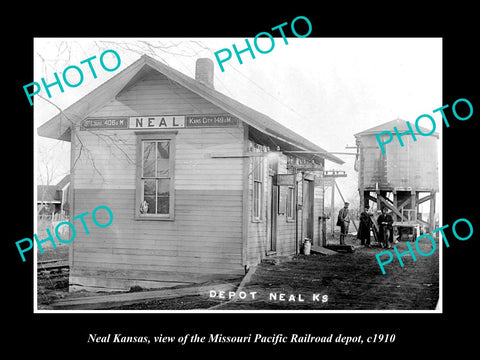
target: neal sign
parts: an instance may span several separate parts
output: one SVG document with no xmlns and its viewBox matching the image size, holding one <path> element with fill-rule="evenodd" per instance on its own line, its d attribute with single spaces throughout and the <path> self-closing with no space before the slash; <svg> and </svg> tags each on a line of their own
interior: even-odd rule
<svg viewBox="0 0 480 360">
<path fill-rule="evenodd" d="M 185 116 L 153 116 L 149 117 L 130 117 L 130 129 L 144 129 L 161 128 L 170 129 L 177 128 L 181 128 L 185 127 Z"/>
<path fill-rule="evenodd" d="M 239 119 L 228 115 L 200 115 L 196 116 L 186 115 L 161 115 L 159 116 L 140 116 L 132 117 L 98 118 L 87 118 L 81 123 L 80 130 L 109 129 L 133 129 L 137 130 L 148 129 L 167 129 L 190 128 L 219 127 L 236 127 L 239 123 Z"/>
</svg>

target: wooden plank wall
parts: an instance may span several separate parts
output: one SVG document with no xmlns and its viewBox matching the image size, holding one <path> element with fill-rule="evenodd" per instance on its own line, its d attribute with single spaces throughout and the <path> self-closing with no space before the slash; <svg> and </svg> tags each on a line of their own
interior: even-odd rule
<svg viewBox="0 0 480 360">
<path fill-rule="evenodd" d="M 92 117 L 117 116 L 133 116 L 163 114 L 161 115 L 190 114 L 208 114 L 225 113 L 223 111 L 203 98 L 176 83 L 159 73 L 155 72 L 151 72 L 142 79 L 126 88 L 119 93 L 116 98 L 108 103 L 100 109 L 91 114 Z"/>
<path fill-rule="evenodd" d="M 438 139 L 433 136 L 425 137 L 418 135 L 415 143 L 409 135 L 404 147 L 400 147 L 398 142 L 388 150 L 387 167 L 388 181 L 396 187 L 408 186 L 414 189 L 438 189 L 438 171 L 437 148 Z"/>
<path fill-rule="evenodd" d="M 247 267 L 253 266 L 257 264 L 266 257 L 268 240 L 267 239 L 267 226 L 271 225 L 267 223 L 266 214 L 267 206 L 271 206 L 267 203 L 268 198 L 267 193 L 271 190 L 267 188 L 268 167 L 268 163 L 265 159 L 264 168 L 264 192 L 262 212 L 262 221 L 254 221 L 252 216 L 253 192 L 253 182 L 250 175 L 249 181 L 248 192 L 249 205 L 248 212 L 249 219 L 248 224 L 247 262 Z M 277 215 L 277 244 L 275 254 L 281 256 L 295 254 L 295 239 L 296 225 L 295 221 L 287 221 L 286 214 Z M 287 173 L 286 164 L 287 166 L 287 157 L 282 154 L 279 159 L 278 166 L 278 173 L 283 174 Z M 250 172 L 253 169 L 251 161 L 250 163 Z"/>
<path fill-rule="evenodd" d="M 261 212 L 262 212 L 262 221 L 257 221 L 253 219 L 253 168 L 253 162 L 250 157 L 248 164 L 248 197 L 247 224 L 247 233 L 246 264 L 247 268 L 258 264 L 265 256 L 267 249 L 266 239 L 267 233 L 267 225 L 266 221 L 267 213 L 267 195 L 269 190 L 267 185 L 268 173 L 268 163 L 265 157 L 263 165 L 264 166 L 263 189 L 264 194 Z"/>
<path fill-rule="evenodd" d="M 321 239 L 321 226 L 319 222 L 319 217 L 324 214 L 324 197 L 323 176 L 323 172 L 315 172 L 314 191 L 314 234 L 313 245 L 322 246 Z"/>
<path fill-rule="evenodd" d="M 375 187 L 375 183 L 379 181 L 379 186 L 393 187 L 410 187 L 414 189 L 438 189 L 438 174 L 437 145 L 438 139 L 432 136 L 425 137 L 421 136 L 417 136 L 417 141 L 413 141 L 410 135 L 402 137 L 404 144 L 402 148 L 396 138 L 390 143 L 386 145 L 386 155 L 382 155 L 374 135 L 366 135 L 361 137 L 361 153 L 359 171 L 359 188 Z M 385 167 L 382 168 L 382 174 L 377 173 L 379 168 L 378 164 L 382 159 L 386 159 Z"/>
<path fill-rule="evenodd" d="M 229 277 L 243 275 L 242 252 L 242 190 L 243 159 L 239 158 L 211 158 L 209 154 L 221 152 L 242 153 L 244 133 L 243 127 L 226 128 L 180 129 L 176 137 L 175 183 L 175 221 L 134 221 L 135 189 L 136 134 L 131 130 L 76 131 L 72 143 L 72 158 L 75 164 L 74 179 L 75 214 L 90 212 L 99 205 L 107 205 L 114 213 L 114 222 L 107 228 L 97 228 L 90 219 L 90 234 L 86 234 L 79 223 L 76 240 L 72 242 L 73 250 L 72 271 L 70 281 L 72 289 L 79 285 L 90 288 L 127 289 L 131 286 L 158 287 L 206 280 L 219 277 Z M 89 117 L 114 116 L 136 116 L 179 114 L 217 114 L 225 112 L 160 75 L 155 75 L 143 79 L 118 95 L 115 99 Z"/>
<path fill-rule="evenodd" d="M 277 221 L 277 255 L 283 256 L 295 254 L 295 241 L 296 221 L 287 221 L 286 214 L 278 214 Z M 287 156 L 283 155 L 279 155 L 278 168 L 278 174 L 287 174 Z"/>
</svg>

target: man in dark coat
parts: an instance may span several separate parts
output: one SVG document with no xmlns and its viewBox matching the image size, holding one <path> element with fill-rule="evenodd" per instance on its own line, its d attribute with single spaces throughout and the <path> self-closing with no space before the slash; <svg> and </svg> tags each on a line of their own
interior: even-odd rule
<svg viewBox="0 0 480 360">
<path fill-rule="evenodd" d="M 379 235 L 380 241 L 385 248 L 392 248 L 391 244 L 393 243 L 393 219 L 391 215 L 387 213 L 387 209 L 385 206 L 382 210 L 382 214 L 377 218 L 377 223 L 379 227 Z M 388 244 L 390 241 L 390 245 Z"/>
<path fill-rule="evenodd" d="M 360 220 L 359 227 L 357 235 L 357 238 L 361 241 L 361 245 L 365 245 L 370 248 L 370 231 L 372 224 L 372 223 L 369 212 L 369 205 L 365 206 L 365 210 L 360 214 Z"/>
<path fill-rule="evenodd" d="M 345 202 L 344 206 L 339 212 L 337 222 L 337 226 L 340 226 L 340 244 L 343 245 L 345 244 L 345 238 L 347 235 L 350 221 L 350 217 L 348 208 L 349 204 L 348 202 Z"/>
</svg>

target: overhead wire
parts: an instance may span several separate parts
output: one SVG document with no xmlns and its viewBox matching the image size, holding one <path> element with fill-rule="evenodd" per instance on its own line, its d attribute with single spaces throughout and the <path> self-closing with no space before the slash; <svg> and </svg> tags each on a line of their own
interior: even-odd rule
<svg viewBox="0 0 480 360">
<path fill-rule="evenodd" d="M 273 95 L 262 86 L 252 79 L 247 76 L 236 67 L 231 64 L 227 61 L 226 65 L 237 73 L 260 90 L 265 94 L 274 100 L 295 115 L 302 121 L 310 117 L 303 114 L 301 114 L 286 103 Z M 210 47 L 199 40 L 194 42 L 206 50 L 214 52 Z M 266 134 L 276 146 L 278 146 L 273 138 L 268 134 Z M 228 91 L 228 89 L 220 80 L 218 76 L 215 76 L 216 81 L 218 79 Z"/>
<path fill-rule="evenodd" d="M 287 109 L 294 113 L 301 118 L 306 118 L 306 116 L 299 113 L 294 109 L 293 108 L 276 97 L 263 88 L 263 87 L 253 80 L 244 74 L 230 63 L 227 63 L 227 65 L 244 78 L 248 81 L 250 82 L 254 85 L 264 93 L 276 101 Z M 213 52 L 213 50 L 206 45 L 204 44 L 200 41 L 197 42 L 204 46 L 204 48 L 209 50 Z"/>
</svg>

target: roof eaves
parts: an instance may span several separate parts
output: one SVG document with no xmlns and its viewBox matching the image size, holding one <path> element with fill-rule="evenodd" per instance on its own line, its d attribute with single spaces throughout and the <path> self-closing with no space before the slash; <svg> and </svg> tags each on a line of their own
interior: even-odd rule
<svg viewBox="0 0 480 360">
<path fill-rule="evenodd" d="M 70 141 L 70 136 L 66 135 L 71 126 L 82 120 L 85 116 L 104 104 L 105 100 L 111 100 L 119 93 L 128 82 L 143 66 L 147 61 L 142 55 L 138 60 L 131 64 L 116 75 L 106 81 L 65 109 L 38 127 L 37 134 L 40 136 Z M 103 97 L 98 96 L 103 94 Z"/>
<path fill-rule="evenodd" d="M 380 133 L 390 131 L 393 135 L 394 131 L 394 126 L 396 126 L 399 132 L 404 132 L 410 130 L 405 126 L 404 128 L 403 125 L 406 125 L 407 121 L 402 119 L 397 118 L 397 119 L 386 122 L 375 126 L 360 132 L 354 134 L 354 137 L 357 137 L 365 135 L 375 135 Z M 430 132 L 431 130 L 421 127 L 418 128 L 422 133 L 426 134 Z M 416 126 L 412 126 L 412 131 L 416 134 L 422 135 L 421 134 L 416 127 Z M 434 132 L 432 135 L 438 138 L 440 133 Z M 399 125 L 403 127 L 399 128 Z"/>
</svg>

